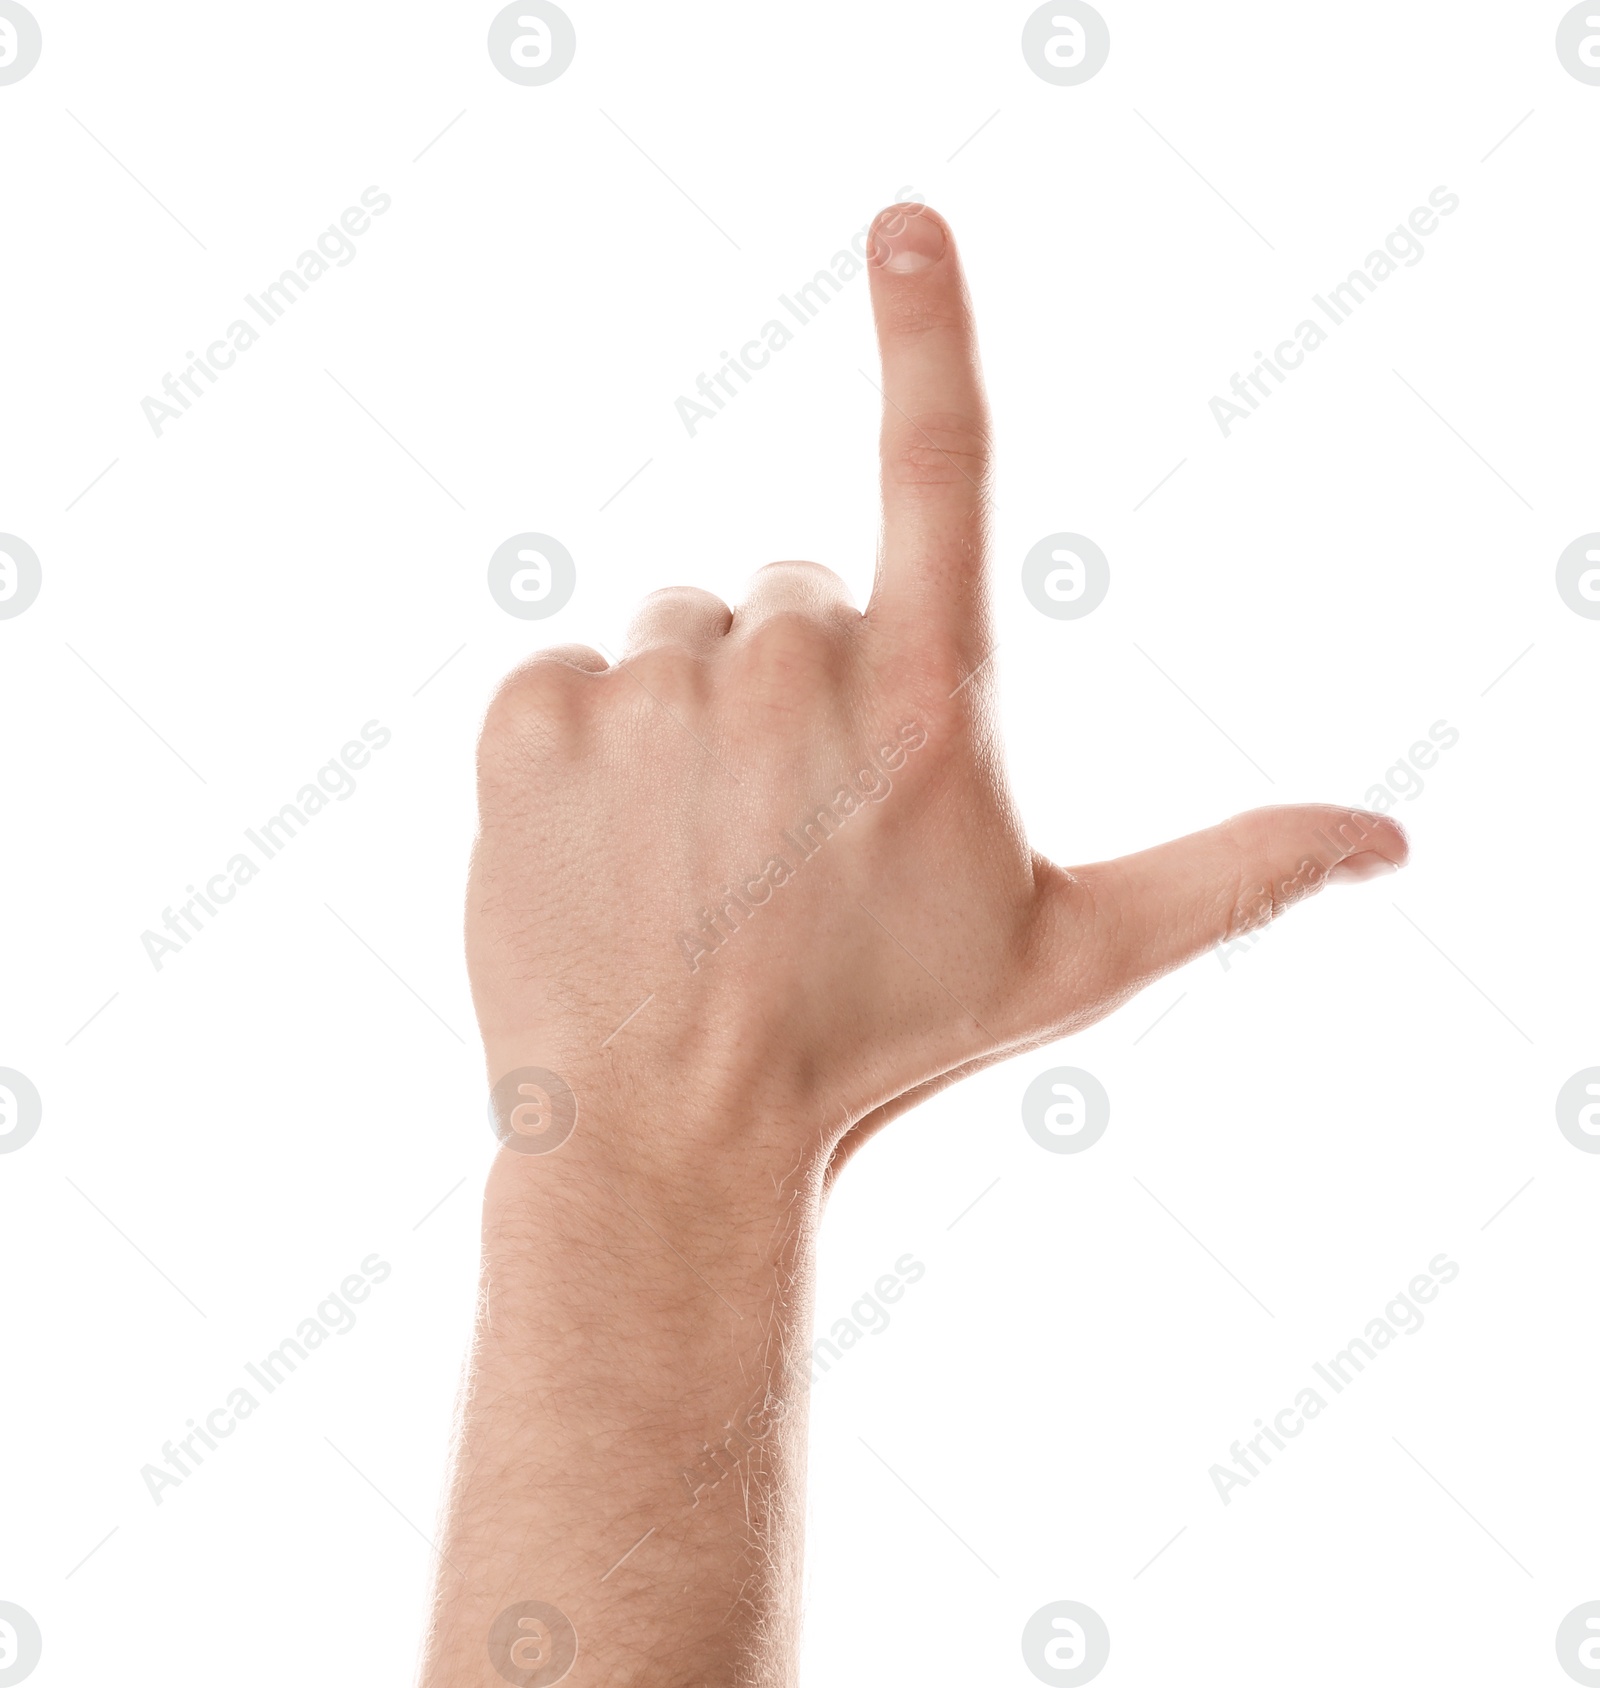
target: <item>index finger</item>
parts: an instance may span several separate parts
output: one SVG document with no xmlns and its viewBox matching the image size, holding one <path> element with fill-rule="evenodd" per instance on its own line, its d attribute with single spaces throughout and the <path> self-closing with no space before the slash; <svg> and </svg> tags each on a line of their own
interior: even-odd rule
<svg viewBox="0 0 1600 1688">
<path fill-rule="evenodd" d="M 953 237 L 943 219 L 923 204 L 900 204 L 880 213 L 873 226 L 869 256 L 871 289 L 882 364 L 883 419 L 880 440 L 883 528 L 877 575 L 868 617 L 900 637 L 934 638 L 949 646 L 965 673 L 991 649 L 986 582 L 990 452 L 989 427 L 971 308 Z"/>
</svg>

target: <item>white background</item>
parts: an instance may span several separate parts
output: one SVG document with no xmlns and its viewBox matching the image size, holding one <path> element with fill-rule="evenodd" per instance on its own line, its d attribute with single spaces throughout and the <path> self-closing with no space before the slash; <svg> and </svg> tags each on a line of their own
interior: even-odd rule
<svg viewBox="0 0 1600 1688">
<path fill-rule="evenodd" d="M 459 934 L 476 725 L 495 678 L 538 642 L 617 644 L 638 595 L 682 580 L 733 598 L 761 562 L 807 556 L 868 589 L 875 524 L 876 366 L 862 277 L 693 439 L 673 405 L 907 185 L 953 219 L 975 294 L 1000 446 L 994 591 L 1010 769 L 1036 845 L 1062 860 L 1097 860 L 1271 801 L 1361 801 L 1440 719 L 1461 735 L 1399 812 L 1415 842 L 1405 875 L 1315 899 L 1227 965 L 1207 955 L 1068 1046 L 991 1070 L 901 1121 L 854 1163 L 826 1215 L 817 1306 L 827 1327 L 908 1250 L 927 1274 L 814 1390 L 805 1672 L 812 1684 L 1029 1684 L 1019 1636 L 1040 1605 L 1080 1599 L 1111 1628 L 1106 1684 L 1560 1683 L 1555 1626 L 1600 1589 L 1593 1539 L 1597 1161 L 1557 1133 L 1557 1088 L 1597 1061 L 1594 723 L 1600 630 L 1557 597 L 1554 560 L 1597 514 L 1595 149 L 1600 99 L 1555 57 L 1556 5 L 1211 6 L 1106 0 L 1110 63 L 1080 88 L 1047 85 L 1022 60 L 1023 5 L 816 1 L 803 8 L 570 1 L 578 57 L 558 82 L 524 89 L 497 74 L 484 47 L 492 6 L 140 7 L 38 0 L 44 57 L 0 98 L 4 222 L 0 522 L 42 558 L 39 600 L 0 628 L 5 807 L 0 1059 L 39 1086 L 43 1128 L 0 1166 L 4 1454 L 0 1590 L 44 1630 L 38 1685 L 403 1682 L 417 1642 L 475 1267 L 477 1192 L 491 1152 Z M 1224 1508 L 1207 1473 L 1443 1250 L 1461 1276 L 1273 1466 Z M 394 1271 L 335 1338 L 157 1508 L 139 1474 L 373 1251 Z M 394 201 L 337 267 L 159 439 L 139 405 L 374 183 Z M 1443 184 L 1462 204 L 1262 410 L 1224 439 L 1207 404 Z M 159 974 L 139 941 L 372 718 L 394 742 Z M 1112 1096 L 1111 1129 L 1087 1154 L 1048 1155 L 1022 1131 L 1018 1101 L 1030 1078 L 1061 1063 L 1090 1069 Z M 577 591 L 551 622 L 513 621 L 485 590 L 490 551 L 522 529 L 557 535 L 577 559 Z M 1110 596 L 1085 620 L 1048 621 L 1020 591 L 1023 553 L 1063 528 L 1091 535 L 1111 559 Z"/>
</svg>

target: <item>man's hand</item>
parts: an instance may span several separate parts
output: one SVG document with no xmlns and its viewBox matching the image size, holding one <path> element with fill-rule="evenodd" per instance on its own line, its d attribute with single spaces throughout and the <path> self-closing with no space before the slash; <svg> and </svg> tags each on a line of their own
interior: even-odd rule
<svg viewBox="0 0 1600 1688">
<path fill-rule="evenodd" d="M 668 587 L 645 600 L 620 663 L 578 646 L 541 653 L 507 680 L 490 711 L 480 750 L 482 827 L 469 896 L 468 955 L 493 1078 L 526 1066 L 556 1072 L 579 1097 L 648 1103 L 638 1133 L 655 1153 L 699 1128 L 657 1105 L 665 1073 L 740 1110 L 794 1162 L 828 1157 L 850 1127 L 947 1076 L 1085 1026 L 1200 950 L 1261 924 L 1326 882 L 1400 864 L 1407 846 L 1395 822 L 1340 807 L 1261 809 L 1194 836 L 1118 861 L 1062 869 L 1031 852 L 1007 788 L 996 724 L 987 571 L 989 428 L 969 301 L 950 232 L 929 209 L 901 205 L 879 218 L 869 258 L 883 368 L 882 537 L 873 599 L 861 614 L 833 572 L 811 561 L 767 564 L 736 611 L 697 587 Z"/>
<path fill-rule="evenodd" d="M 925 207 L 897 206 L 876 222 L 869 268 L 883 362 L 882 539 L 872 602 L 858 613 L 836 574 L 810 561 L 768 564 L 737 611 L 689 586 L 647 599 L 617 664 L 581 647 L 543 652 L 509 678 L 491 705 L 480 745 L 480 829 L 467 901 L 468 957 L 502 1147 L 486 1193 L 482 1300 L 423 1680 L 432 1688 L 511 1683 L 783 1688 L 795 1680 L 812 1250 L 822 1193 L 846 1154 L 897 1109 L 965 1071 L 1092 1023 L 1158 975 L 1328 883 L 1399 865 L 1407 844 L 1394 822 L 1337 806 L 1266 809 L 1122 860 L 1064 869 L 1030 852 L 1008 792 L 997 735 L 987 579 L 988 425 L 968 300 L 949 230 Z"/>
</svg>

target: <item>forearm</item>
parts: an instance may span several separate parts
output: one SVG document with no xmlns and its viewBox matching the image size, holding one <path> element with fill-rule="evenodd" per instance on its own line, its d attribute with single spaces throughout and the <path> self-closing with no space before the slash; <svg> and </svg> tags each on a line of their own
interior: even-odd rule
<svg viewBox="0 0 1600 1688">
<path fill-rule="evenodd" d="M 635 1166 L 606 1152 L 607 1124 L 587 1117 L 583 1131 L 554 1155 L 500 1154 L 486 1193 L 479 1316 L 441 1553 L 424 1688 L 497 1683 L 496 1661 L 521 1683 L 782 1688 L 795 1680 L 805 1443 L 805 1361 L 811 1306 L 811 1264 L 819 1181 L 815 1173 L 708 1157 L 705 1170 Z M 558 1608 L 577 1632 L 577 1665 L 560 1679 L 561 1625 L 548 1643 L 534 1621 L 521 1631 L 499 1615 L 529 1600 Z"/>
</svg>

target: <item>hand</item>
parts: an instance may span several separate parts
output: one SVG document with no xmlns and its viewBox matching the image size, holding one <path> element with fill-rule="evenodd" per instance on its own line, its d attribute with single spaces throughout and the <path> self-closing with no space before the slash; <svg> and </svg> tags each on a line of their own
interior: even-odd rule
<svg viewBox="0 0 1600 1688">
<path fill-rule="evenodd" d="M 872 601 L 858 614 L 836 575 L 812 562 L 769 564 L 738 611 L 691 587 L 647 599 L 616 666 L 586 648 L 546 651 L 509 678 L 491 705 L 480 745 L 480 832 L 469 885 L 468 961 L 505 1143 L 487 1187 L 480 1311 L 423 1680 L 435 1688 L 480 1681 L 485 1637 L 496 1669 L 521 1602 L 556 1609 L 584 1683 L 793 1684 L 799 1627 L 812 1260 L 828 1179 L 863 1137 L 921 1094 L 984 1063 L 1091 1023 L 1156 976 L 1327 883 L 1403 862 L 1406 840 L 1392 821 L 1335 806 L 1266 810 L 1120 861 L 1063 870 L 1030 851 L 1006 787 L 995 722 L 986 572 L 988 429 L 968 303 L 949 230 L 926 208 L 905 205 L 877 221 L 869 266 L 883 360 L 883 539 Z"/>
<path fill-rule="evenodd" d="M 737 612 L 696 587 L 669 587 L 644 601 L 616 666 L 584 647 L 545 651 L 508 678 L 488 713 L 479 754 L 482 827 L 469 890 L 468 956 L 493 1077 L 520 1065 L 552 1069 L 578 1092 L 645 1102 L 624 1153 L 674 1152 L 694 1138 L 696 1116 L 649 1102 L 666 1091 L 712 1100 L 792 1160 L 845 1153 L 907 1100 L 992 1060 L 1083 1028 L 1206 947 L 1262 924 L 1325 883 L 1399 866 L 1408 850 L 1402 829 L 1382 816 L 1330 805 L 1259 809 L 1187 838 L 1114 861 L 1063 869 L 1030 851 L 1007 787 L 997 733 L 987 575 L 989 430 L 971 312 L 953 239 L 937 214 L 910 204 L 881 217 L 870 250 L 871 287 L 883 364 L 882 539 L 872 601 L 859 614 L 838 575 L 811 561 L 762 567 Z"/>
</svg>

